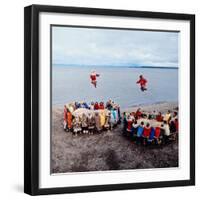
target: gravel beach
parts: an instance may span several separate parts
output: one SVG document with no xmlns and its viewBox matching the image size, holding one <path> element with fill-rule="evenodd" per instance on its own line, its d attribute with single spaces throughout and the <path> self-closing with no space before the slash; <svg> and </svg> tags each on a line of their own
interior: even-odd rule
<svg viewBox="0 0 200 200">
<path fill-rule="evenodd" d="M 101 134 L 73 136 L 70 132 L 65 132 L 62 125 L 63 119 L 63 107 L 57 106 L 52 106 L 52 138 L 51 149 L 51 173 L 83 172 L 92 171 L 118 170 L 133 169 L 161 168 L 172 167 L 178 167 L 178 141 L 174 141 L 168 144 L 159 146 L 149 146 L 145 147 L 137 144 L 122 136 L 122 129 L 123 125 L 121 124 L 111 131 L 102 132 Z M 143 110 L 149 112 L 156 110 L 156 111 L 165 112 L 168 110 L 173 110 L 178 107 L 178 102 L 164 102 L 162 103 L 158 103 L 151 105 L 141 105 L 121 110 L 121 112 L 128 111 L 134 111 L 139 107 Z"/>
</svg>

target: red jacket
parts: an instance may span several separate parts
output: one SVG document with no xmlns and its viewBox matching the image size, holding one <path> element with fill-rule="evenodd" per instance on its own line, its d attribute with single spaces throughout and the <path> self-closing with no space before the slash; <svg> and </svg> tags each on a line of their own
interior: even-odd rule
<svg viewBox="0 0 200 200">
<path fill-rule="evenodd" d="M 139 84 L 144 87 L 145 85 L 146 87 L 147 80 L 143 78 L 140 78 L 140 80 L 136 82 Z"/>
<path fill-rule="evenodd" d="M 131 131 L 132 125 L 133 124 L 132 120 L 128 120 L 127 123 L 127 130 L 130 131 Z"/>
<path fill-rule="evenodd" d="M 94 108 L 94 110 L 98 110 L 99 108 L 99 104 L 97 103 L 95 103 Z"/>
<path fill-rule="evenodd" d="M 177 122 L 175 119 L 174 124 L 175 122 L 176 131 L 178 131 L 179 127 L 178 123 L 178 119 Z"/>
<path fill-rule="evenodd" d="M 135 116 L 139 118 L 141 117 L 142 113 L 143 112 L 137 111 L 136 110 Z"/>
<path fill-rule="evenodd" d="M 158 115 L 157 114 L 156 119 L 158 122 L 162 122 L 163 118 L 162 115 Z"/>
<path fill-rule="evenodd" d="M 67 112 L 67 122 L 68 128 L 72 128 L 72 116 L 71 112 Z"/>
<path fill-rule="evenodd" d="M 92 75 L 94 74 L 90 75 L 90 77 L 92 81 L 96 81 L 96 75 Z"/>
<path fill-rule="evenodd" d="M 160 127 L 156 127 L 155 130 L 155 137 L 158 138 L 159 138 L 160 134 Z"/>
<path fill-rule="evenodd" d="M 99 107 L 99 109 L 104 109 L 104 104 L 100 104 Z"/>
<path fill-rule="evenodd" d="M 149 127 L 150 128 L 144 127 L 143 136 L 148 138 L 150 136 L 151 128 Z"/>
</svg>

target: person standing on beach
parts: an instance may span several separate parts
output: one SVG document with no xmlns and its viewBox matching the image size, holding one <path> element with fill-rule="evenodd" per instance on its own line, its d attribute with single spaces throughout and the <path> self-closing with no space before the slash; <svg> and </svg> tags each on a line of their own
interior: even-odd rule
<svg viewBox="0 0 200 200">
<path fill-rule="evenodd" d="M 94 71 L 90 74 L 91 83 L 92 83 L 96 89 L 97 85 L 97 77 L 101 76 Z"/>
<path fill-rule="evenodd" d="M 67 108 L 65 104 L 64 107 L 64 121 L 63 122 L 64 130 L 67 131 Z"/>
<path fill-rule="evenodd" d="M 140 88 L 142 92 L 143 90 L 143 92 L 148 89 L 146 88 L 147 80 L 142 76 L 144 75 L 140 75 L 139 78 L 139 80 L 135 83 L 140 84 Z"/>
<path fill-rule="evenodd" d="M 72 128 L 72 114 L 67 108 L 67 124 L 68 130 L 71 130 Z"/>
</svg>

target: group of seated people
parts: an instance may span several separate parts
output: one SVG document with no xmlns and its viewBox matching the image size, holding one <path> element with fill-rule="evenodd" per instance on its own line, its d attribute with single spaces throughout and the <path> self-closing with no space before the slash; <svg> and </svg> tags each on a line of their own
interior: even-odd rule
<svg viewBox="0 0 200 200">
<path fill-rule="evenodd" d="M 171 112 L 169 109 L 167 113 L 163 114 L 159 112 L 154 111 L 149 113 L 145 112 L 142 112 L 140 108 L 135 112 L 129 113 L 124 113 L 123 118 L 123 134 L 128 137 L 133 141 L 134 141 L 138 144 L 148 145 L 151 144 L 158 144 L 156 145 L 168 143 L 169 141 L 174 140 L 177 138 L 178 130 L 178 112 L 176 111 Z"/>
<path fill-rule="evenodd" d="M 96 133 L 100 133 L 104 130 L 110 130 L 120 123 L 121 118 L 120 113 L 120 106 L 111 100 L 110 100 L 104 104 L 104 102 L 90 102 L 92 103 L 88 104 L 85 102 L 77 102 L 71 103 L 64 105 L 64 116 L 63 127 L 65 131 L 69 131 L 76 135 L 79 133 L 87 133 L 91 134 Z"/>
</svg>

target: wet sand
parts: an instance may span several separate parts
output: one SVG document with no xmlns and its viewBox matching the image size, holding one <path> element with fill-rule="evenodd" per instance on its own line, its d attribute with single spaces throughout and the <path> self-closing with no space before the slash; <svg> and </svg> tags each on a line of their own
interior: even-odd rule
<svg viewBox="0 0 200 200">
<path fill-rule="evenodd" d="M 173 167 L 178 167 L 178 141 L 171 142 L 170 144 L 158 146 L 149 146 L 145 147 L 137 144 L 122 136 L 122 130 L 123 124 L 119 125 L 111 131 L 100 133 L 102 134 L 87 135 L 89 134 L 74 136 L 69 132 L 65 132 L 63 129 L 62 121 L 63 113 L 63 108 L 58 106 L 53 106 L 52 111 L 52 144 L 51 173 L 81 172 L 92 171 L 117 170 L 134 169 L 160 168 Z M 151 105 L 139 106 L 133 107 L 121 110 L 122 112 L 127 111 L 135 111 L 139 107 L 143 110 L 149 112 L 156 110 L 156 111 L 165 112 L 168 110 L 174 110 L 179 105 L 175 102 L 171 103 L 165 102 Z"/>
</svg>

